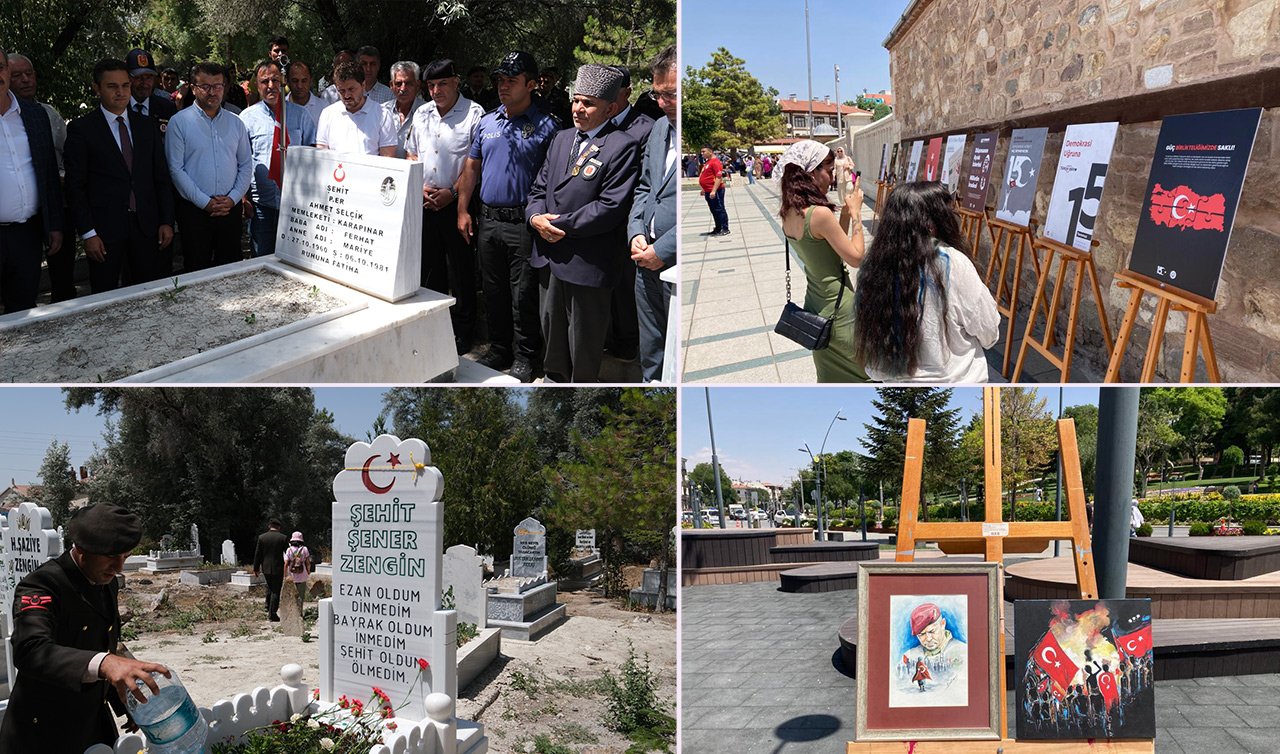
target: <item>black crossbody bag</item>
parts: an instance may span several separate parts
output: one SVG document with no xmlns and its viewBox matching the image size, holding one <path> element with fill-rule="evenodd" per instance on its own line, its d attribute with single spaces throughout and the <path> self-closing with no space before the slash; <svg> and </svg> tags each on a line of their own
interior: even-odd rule
<svg viewBox="0 0 1280 754">
<path fill-rule="evenodd" d="M 791 301 L 791 271 L 789 261 L 789 240 L 787 240 L 785 250 L 786 276 L 786 292 L 787 302 L 775 327 L 775 332 L 810 350 L 821 350 L 828 347 L 832 333 L 835 317 L 825 318 L 808 311 Z M 838 314 L 847 278 L 847 273 L 842 262 L 841 267 L 841 283 L 835 306 L 835 313 Z"/>
</svg>

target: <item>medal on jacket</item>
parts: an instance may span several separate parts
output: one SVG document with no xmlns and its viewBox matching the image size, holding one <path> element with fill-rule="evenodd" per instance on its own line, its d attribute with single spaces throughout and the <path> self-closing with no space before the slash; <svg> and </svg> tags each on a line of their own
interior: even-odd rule
<svg viewBox="0 0 1280 754">
<path fill-rule="evenodd" d="M 583 180 L 592 180 L 603 166 L 601 162 L 591 158 L 583 168 L 582 173 Z"/>
<path fill-rule="evenodd" d="M 582 151 L 578 157 L 572 169 L 571 176 L 577 177 L 582 170 L 583 166 L 591 156 L 601 150 L 597 145 L 592 144 Z M 589 178 L 596 172 L 593 170 L 590 174 L 585 177 Z M 597 160 L 596 165 L 599 166 L 600 164 Z"/>
<path fill-rule="evenodd" d="M 535 130 L 534 124 L 530 123 L 526 123 L 522 125 L 521 130 L 522 138 L 530 138 L 533 134 Z"/>
</svg>

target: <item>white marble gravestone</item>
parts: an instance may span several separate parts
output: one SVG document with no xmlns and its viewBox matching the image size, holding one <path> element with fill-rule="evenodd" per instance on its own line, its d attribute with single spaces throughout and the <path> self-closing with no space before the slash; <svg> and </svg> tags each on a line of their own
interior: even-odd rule
<svg viewBox="0 0 1280 754">
<path fill-rule="evenodd" d="M 454 602 L 459 622 L 475 624 L 480 630 L 487 626 L 487 589 L 483 587 L 484 561 L 471 546 L 459 544 L 445 550 L 443 561 L 443 585 L 445 589 L 453 588 Z"/>
<path fill-rule="evenodd" d="M 422 163 L 397 159 L 296 146 L 288 149 L 288 164 L 281 196 L 276 256 L 296 266 L 391 302 L 416 294 L 420 288 Z"/>
<path fill-rule="evenodd" d="M 594 529 L 588 529 L 586 530 L 577 530 L 575 540 L 575 549 L 580 552 L 585 553 L 598 554 L 598 550 L 596 544 L 596 533 Z"/>
<path fill-rule="evenodd" d="M 234 543 L 230 540 L 223 540 L 221 550 L 221 564 L 238 567 L 239 563 Z"/>
<path fill-rule="evenodd" d="M 546 527 L 535 519 L 530 517 L 520 522 L 514 529 L 513 551 L 511 558 L 511 576 L 520 578 L 535 577 L 547 574 L 546 539 Z"/>
<path fill-rule="evenodd" d="M 366 698 L 372 686 L 383 688 L 398 707 L 397 714 L 404 718 L 425 718 L 427 695 L 439 691 L 456 699 L 456 611 L 440 610 L 443 527 L 443 477 L 438 469 L 430 465 L 430 451 L 422 440 L 381 435 L 371 443 L 357 442 L 347 449 L 344 468 L 333 481 L 333 595 L 321 609 L 321 694 L 323 699 Z M 420 675 L 418 660 L 426 660 L 429 669 Z"/>
<path fill-rule="evenodd" d="M 7 513 L 0 534 L 3 549 L 3 575 L 0 579 L 0 599 L 4 618 L 5 656 L 10 690 L 16 678 L 16 669 L 13 663 L 11 646 L 8 640 L 13 630 L 13 603 L 15 586 L 25 577 L 47 561 L 62 554 L 63 542 L 60 531 L 53 527 L 51 513 L 45 508 L 25 501 Z"/>
</svg>

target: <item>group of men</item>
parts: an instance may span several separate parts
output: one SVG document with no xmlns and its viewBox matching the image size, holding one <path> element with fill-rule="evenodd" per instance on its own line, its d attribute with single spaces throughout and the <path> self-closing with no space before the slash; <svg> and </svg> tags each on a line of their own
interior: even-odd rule
<svg viewBox="0 0 1280 754">
<path fill-rule="evenodd" d="M 605 352 L 627 360 L 638 357 L 645 382 L 661 378 L 670 286 L 658 274 L 675 263 L 676 59 L 673 45 L 653 61 L 654 97 L 663 117 L 656 120 L 631 105 L 631 76 L 624 66 L 582 65 L 570 98 L 527 52 L 511 52 L 490 72 L 491 90 L 482 89 L 485 68 L 470 70 L 466 88 L 450 59 L 392 64 L 389 87 L 377 80 L 383 64 L 373 47 L 339 51 L 318 95 L 307 63 L 287 60 L 288 40 L 277 36 L 249 79 L 256 95 L 243 110 L 228 103 L 227 92 L 237 86 L 222 64 L 195 64 L 186 83 L 156 86 L 157 70 L 147 50 L 134 49 L 123 60 L 103 59 L 92 70 L 97 106 L 65 126 L 65 143 L 55 138 L 62 119 L 18 87 L 15 71 L 31 67 L 26 57 L 0 55 L 0 181 L 16 190 L 0 192 L 0 298 L 5 314 L 34 307 L 43 256 L 47 256 L 55 302 L 75 295 L 70 275 L 78 238 L 84 245 L 93 293 L 170 276 L 177 229 L 185 272 L 241 260 L 244 216 L 249 218 L 249 244 L 254 256 L 275 253 L 285 148 L 300 145 L 423 162 L 422 286 L 456 297 L 451 314 L 459 356 L 473 350 L 482 315 L 489 348 L 476 361 L 530 383 L 540 372 L 552 382 L 598 382 Z M 499 103 L 489 111 L 463 92 Z M 476 288 L 483 290 L 484 312 L 478 312 Z M 559 121 L 554 112 L 568 113 L 572 125 Z"/>
</svg>

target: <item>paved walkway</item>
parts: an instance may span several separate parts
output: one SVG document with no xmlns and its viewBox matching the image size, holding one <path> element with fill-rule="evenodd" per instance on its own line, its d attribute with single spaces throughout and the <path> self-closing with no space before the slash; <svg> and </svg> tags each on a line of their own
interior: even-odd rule
<svg viewBox="0 0 1280 754">
<path fill-rule="evenodd" d="M 854 608 L 855 590 L 818 594 L 780 593 L 775 582 L 753 584 L 685 587 L 681 589 L 681 681 L 680 738 L 682 751 L 745 754 L 832 754 L 853 738 L 856 680 L 840 666 L 837 630 Z M 1160 681 L 1156 685 L 1157 754 L 1257 754 L 1280 751 L 1280 674 Z M 1010 720 L 1014 702 L 1009 696 Z"/>
<path fill-rule="evenodd" d="M 739 175 L 724 195 L 732 234 L 720 237 L 705 236 L 713 224 L 710 213 L 694 179 L 683 179 L 681 227 L 682 368 L 684 382 L 812 384 L 817 379 L 809 351 L 772 332 L 785 301 L 784 239 L 778 217 L 778 186 L 776 181 L 759 181 L 751 186 Z M 1029 351 L 1020 383 L 1058 382 L 1058 372 L 1036 352 Z M 1001 340 L 986 353 L 992 381 L 999 382 L 1007 322 L 1002 317 Z M 793 300 L 803 302 L 805 284 L 803 266 L 792 253 Z M 874 184 L 861 212 L 866 244 L 872 243 Z M 1075 382 L 1101 382 L 1102 374 L 1091 374 L 1078 357 L 1072 365 Z M 1025 320 L 1018 321 L 1012 359 L 1016 360 Z"/>
</svg>

